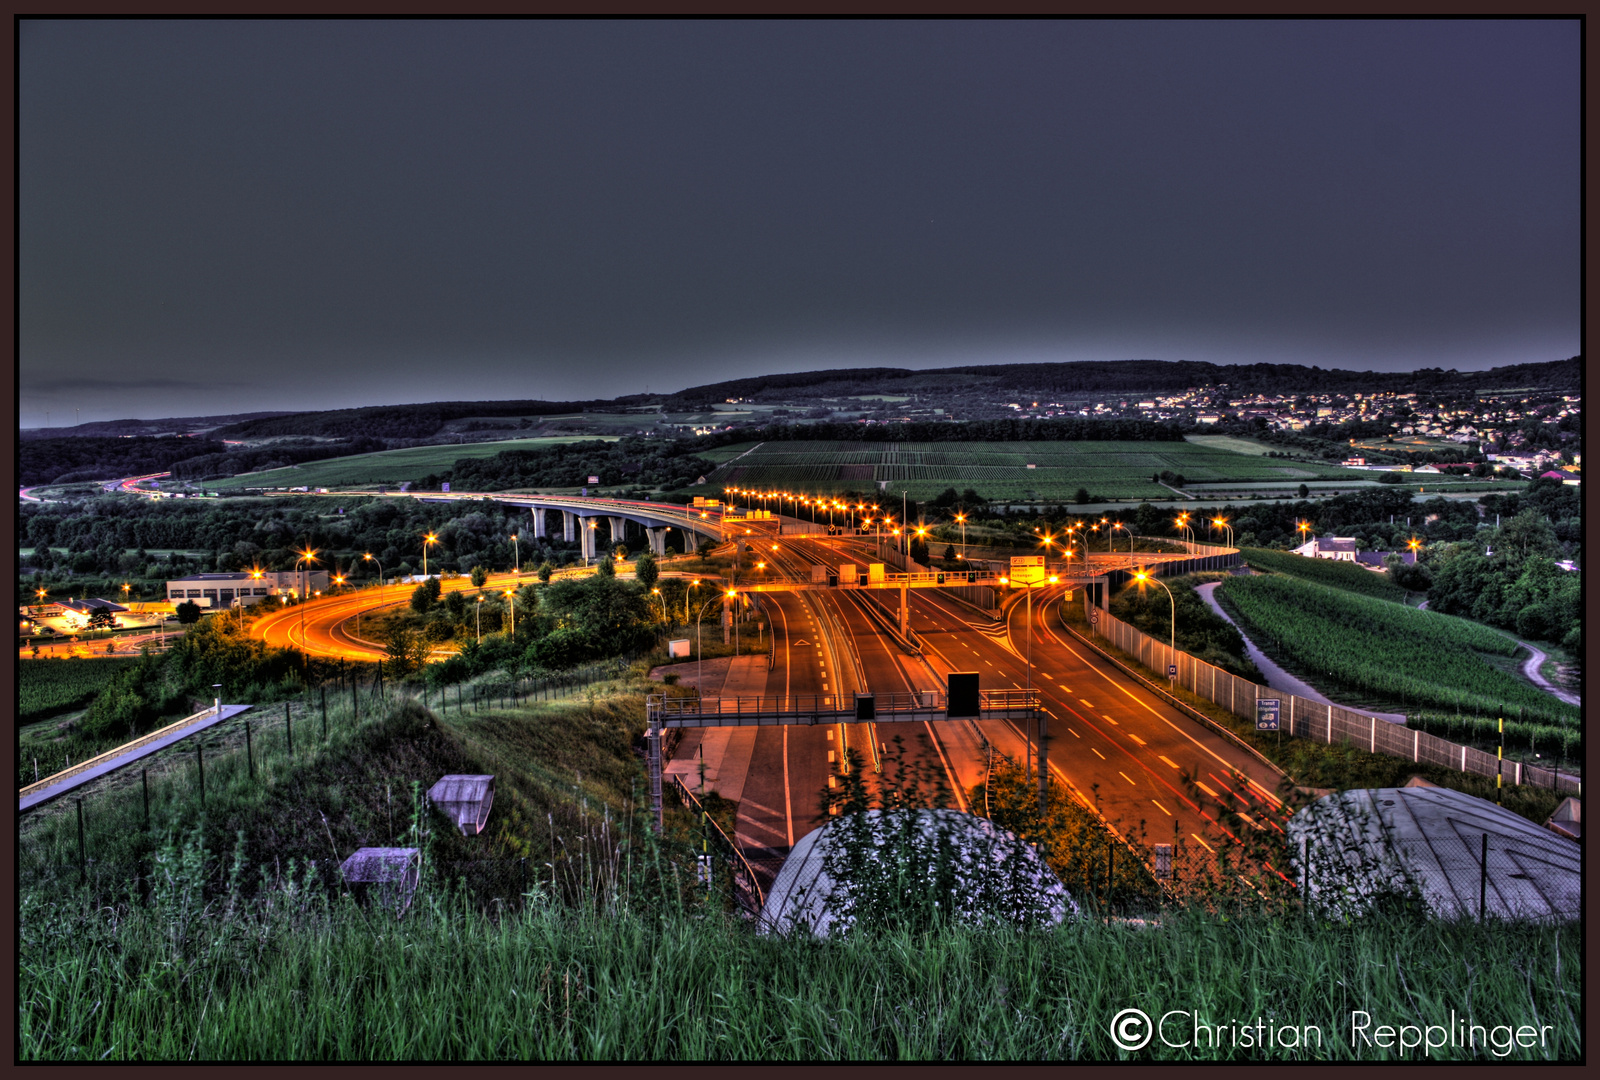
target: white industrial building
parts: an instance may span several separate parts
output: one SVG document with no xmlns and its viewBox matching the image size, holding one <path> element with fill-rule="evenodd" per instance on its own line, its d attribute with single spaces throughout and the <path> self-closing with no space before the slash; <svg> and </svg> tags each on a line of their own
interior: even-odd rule
<svg viewBox="0 0 1600 1080">
<path fill-rule="evenodd" d="M 269 571 L 195 574 L 167 581 L 167 599 L 174 604 L 192 602 L 203 608 L 229 608 L 237 601 L 244 606 L 252 605 L 267 597 L 282 595 L 299 597 L 303 589 L 313 595 L 329 588 L 329 575 L 327 571 Z"/>
</svg>

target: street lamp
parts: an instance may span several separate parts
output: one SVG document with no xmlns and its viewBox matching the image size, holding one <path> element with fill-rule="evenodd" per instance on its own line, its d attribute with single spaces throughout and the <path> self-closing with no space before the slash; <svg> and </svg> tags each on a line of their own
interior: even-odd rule
<svg viewBox="0 0 1600 1080">
<path fill-rule="evenodd" d="M 380 591 L 384 586 L 384 574 L 381 562 L 369 553 L 364 553 L 363 559 L 373 561 L 379 570 L 380 576 Z"/>
<path fill-rule="evenodd" d="M 964 559 L 966 543 L 965 536 L 965 526 L 968 516 L 964 513 L 956 513 L 955 520 L 961 525 L 962 545 L 962 550 L 958 558 Z"/>
<path fill-rule="evenodd" d="M 1300 532 L 1302 546 L 1304 545 L 1306 538 L 1305 534 L 1312 528 L 1311 522 L 1301 520 L 1296 523 L 1296 529 Z"/>
<path fill-rule="evenodd" d="M 481 617 L 482 605 L 485 599 L 484 595 L 480 592 L 476 599 L 477 603 L 475 608 L 476 614 L 476 623 L 477 641 L 481 646 Z"/>
<path fill-rule="evenodd" d="M 1175 664 L 1176 651 L 1175 646 L 1175 601 L 1169 588 L 1157 578 L 1152 577 L 1146 569 L 1141 569 L 1135 572 L 1135 580 L 1142 584 L 1152 581 L 1161 586 L 1167 593 L 1169 597 L 1169 606 L 1171 614 L 1169 660 L 1169 679 L 1175 684 L 1175 676 L 1170 670 Z"/>
<path fill-rule="evenodd" d="M 509 538 L 513 540 L 514 546 L 514 574 L 520 578 L 520 548 L 519 537 L 517 533 L 512 533 Z"/>
<path fill-rule="evenodd" d="M 1133 551 L 1133 536 L 1130 528 L 1119 522 L 1111 524 L 1108 530 L 1108 553 L 1111 553 L 1111 542 L 1115 529 L 1121 529 L 1129 534 L 1130 540 L 1130 555 Z"/>
<path fill-rule="evenodd" d="M 697 588 L 700 586 L 699 580 L 693 580 L 690 585 L 685 591 L 685 620 L 686 626 L 689 621 L 690 603 L 690 589 Z"/>
<path fill-rule="evenodd" d="M 729 589 L 725 594 L 719 593 L 706 601 L 696 616 L 697 679 L 696 686 L 697 696 L 703 697 L 703 618 L 705 610 L 712 604 L 726 598 L 732 598 L 737 595 L 735 590 Z"/>
<path fill-rule="evenodd" d="M 1227 541 L 1227 546 L 1233 547 L 1233 531 L 1231 526 L 1226 519 L 1219 516 L 1211 521 L 1214 527 L 1225 530 Z"/>
<path fill-rule="evenodd" d="M 302 574 L 302 592 L 296 601 L 301 605 L 300 618 L 301 646 L 306 647 L 304 624 L 304 606 L 309 594 L 308 575 Z M 305 549 L 299 552 L 295 565 L 296 570 L 300 572 L 301 564 L 307 562 L 314 563 L 318 561 L 315 557 L 317 553 L 317 549 Z"/>
<path fill-rule="evenodd" d="M 423 561 L 424 578 L 428 579 L 427 562 L 427 550 L 430 545 L 439 543 L 435 534 L 430 533 L 425 536 L 422 555 Z"/>
<path fill-rule="evenodd" d="M 515 621 L 514 590 L 508 589 L 503 592 L 507 596 L 510 607 L 510 628 L 509 635 L 510 639 L 514 641 Z"/>
</svg>

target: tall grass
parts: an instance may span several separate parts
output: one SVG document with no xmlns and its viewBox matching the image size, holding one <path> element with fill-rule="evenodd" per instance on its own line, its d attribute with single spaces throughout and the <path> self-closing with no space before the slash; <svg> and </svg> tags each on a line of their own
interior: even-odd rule
<svg viewBox="0 0 1600 1080">
<path fill-rule="evenodd" d="M 1329 923 L 1248 913 L 1171 912 L 1157 928 L 1079 918 L 1048 932 L 944 927 L 919 933 L 889 931 L 832 941 L 764 938 L 705 906 L 612 904 L 576 909 L 542 901 L 495 920 L 440 892 L 424 895 L 401 921 L 299 889 L 285 876 L 255 906 L 219 904 L 200 912 L 183 892 L 181 856 L 163 902 L 109 911 L 29 894 L 21 910 L 18 980 L 18 1056 L 27 1060 L 355 1060 L 374 1059 L 653 1060 L 978 1059 L 1001 1060 L 1420 1058 L 1420 1052 L 1351 1047 L 1348 1037 L 1353 1009 L 1390 1024 L 1449 1024 L 1452 1008 L 1475 1024 L 1552 1025 L 1547 1046 L 1513 1051 L 1516 1060 L 1580 1059 L 1581 934 L 1577 927 L 1373 920 Z M 1130 1056 L 1111 1043 L 1110 1018 L 1129 1006 L 1150 1014 L 1192 1009 L 1209 1023 L 1317 1025 L 1321 1049 L 1176 1049 L 1157 1042 Z M 1492 1057 L 1455 1047 L 1432 1056 L 1452 1060 Z"/>
</svg>

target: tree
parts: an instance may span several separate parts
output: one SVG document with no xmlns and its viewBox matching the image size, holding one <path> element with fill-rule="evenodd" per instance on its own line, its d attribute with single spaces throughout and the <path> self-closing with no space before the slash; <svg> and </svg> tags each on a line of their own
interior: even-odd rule
<svg viewBox="0 0 1600 1080">
<path fill-rule="evenodd" d="M 87 629 L 108 629 L 114 626 L 115 622 L 113 614 L 106 610 L 97 610 L 91 614 L 87 624 Z"/>
<path fill-rule="evenodd" d="M 613 553 L 617 560 L 625 560 L 629 554 L 629 549 L 623 544 L 619 543 L 615 545 Z"/>
<path fill-rule="evenodd" d="M 953 561 L 956 559 L 957 553 L 953 545 L 947 545 L 947 546 L 942 557 L 947 561 Z"/>
<path fill-rule="evenodd" d="M 614 578 L 616 573 L 613 559 L 603 557 L 598 561 L 597 572 L 601 577 Z"/>
<path fill-rule="evenodd" d="M 1297 494 L 1299 498 L 1304 499 L 1309 497 L 1310 491 L 1309 487 L 1303 483 L 1297 487 Z"/>
<path fill-rule="evenodd" d="M 636 562 L 635 573 L 636 579 L 647 589 L 652 588 L 655 584 L 659 577 L 659 568 L 653 553 L 646 552 L 642 554 Z"/>
<path fill-rule="evenodd" d="M 180 624 L 185 625 L 192 625 L 198 623 L 201 617 L 201 607 L 192 601 L 186 601 L 176 606 L 175 612 Z"/>
<path fill-rule="evenodd" d="M 437 580 L 430 578 L 429 582 L 417 585 L 410 598 L 410 606 L 413 611 L 419 614 L 426 614 L 432 606 L 434 597 L 428 588 L 429 583 L 433 583 Z"/>
<path fill-rule="evenodd" d="M 385 657 L 387 669 L 399 677 L 416 670 L 426 659 L 429 647 L 426 641 L 417 634 L 401 625 L 395 624 L 390 628 L 385 641 Z"/>
<path fill-rule="evenodd" d="M 481 564 L 477 564 L 472 567 L 470 578 L 471 584 L 476 588 L 482 588 L 487 581 L 488 575 L 487 569 Z"/>
<path fill-rule="evenodd" d="M 545 583 L 549 582 L 554 572 L 554 568 L 551 562 L 547 559 L 541 563 L 537 572 L 537 576 L 540 582 Z"/>
<path fill-rule="evenodd" d="M 1091 502 L 1091 493 L 1085 488 L 1080 487 L 1076 492 L 1074 496 L 1074 502 L 1078 504 L 1085 504 Z"/>
</svg>

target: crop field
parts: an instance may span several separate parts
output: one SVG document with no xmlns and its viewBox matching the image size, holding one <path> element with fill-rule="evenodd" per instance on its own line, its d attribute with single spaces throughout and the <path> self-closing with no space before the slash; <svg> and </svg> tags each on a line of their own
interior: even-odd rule
<svg viewBox="0 0 1600 1080">
<path fill-rule="evenodd" d="M 85 706 L 93 699 L 115 674 L 138 662 L 134 659 L 70 660 L 19 660 L 18 665 L 18 724 L 22 725 Z"/>
<path fill-rule="evenodd" d="M 971 487 L 989 499 L 1069 500 L 1082 487 L 1098 498 L 1128 500 L 1172 498 L 1173 492 L 1150 478 L 1164 471 L 1182 475 L 1186 481 L 1299 483 L 1308 480 L 1366 478 L 1338 467 L 1278 460 L 1190 442 L 1057 442 L 889 443 L 836 441 L 778 441 L 721 448 L 716 454 L 725 463 L 707 479 L 706 491 L 732 486 L 825 493 L 875 488 L 926 499 L 950 487 Z"/>
<path fill-rule="evenodd" d="M 1352 563 L 1310 557 L 1279 551 L 1245 547 L 1242 551 L 1246 563 L 1257 570 L 1287 574 L 1300 579 L 1385 600 L 1404 601 L 1405 591 L 1390 582 L 1387 575 L 1374 572 Z"/>
<path fill-rule="evenodd" d="M 1423 707 L 1461 711 L 1465 715 L 1492 717 L 1521 712 L 1524 720 L 1575 727 L 1580 713 L 1478 656 L 1513 657 L 1519 648 L 1511 638 L 1476 623 L 1277 574 L 1229 578 L 1218 590 L 1244 618 L 1246 631 L 1263 649 L 1275 644 L 1284 655 L 1310 672 L 1323 672 L 1340 684 L 1398 701 L 1410 711 Z"/>
<path fill-rule="evenodd" d="M 203 482 L 206 489 L 225 490 L 258 487 L 341 487 L 377 484 L 395 485 L 434 472 L 450 470 L 458 459 L 491 457 L 505 450 L 530 450 L 583 441 L 616 441 L 618 436 L 571 435 L 465 444 L 449 444 L 413 447 L 309 462 L 299 466 L 249 473 L 222 480 Z"/>
</svg>

